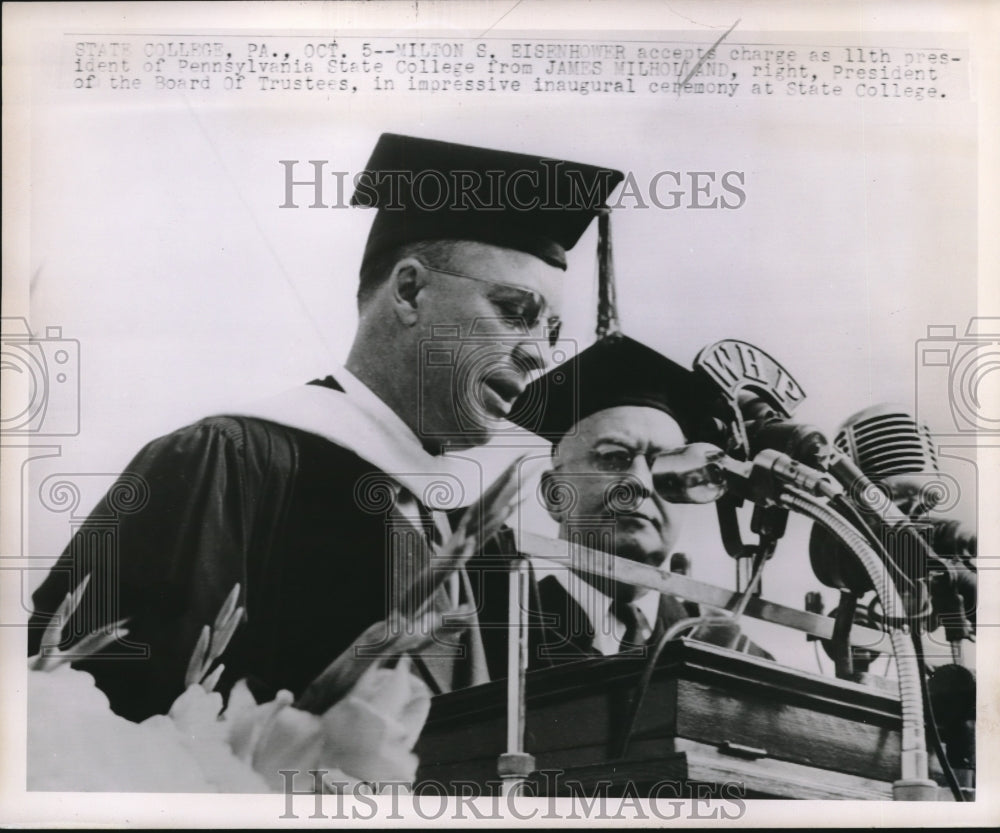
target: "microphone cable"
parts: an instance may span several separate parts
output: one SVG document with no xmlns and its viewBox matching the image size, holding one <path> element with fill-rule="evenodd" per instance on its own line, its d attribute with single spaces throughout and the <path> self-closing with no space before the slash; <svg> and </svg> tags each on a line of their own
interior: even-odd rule
<svg viewBox="0 0 1000 833">
<path fill-rule="evenodd" d="M 920 632 L 919 623 L 915 623 L 909 630 L 916 657 L 927 728 L 935 755 L 941 767 L 951 792 L 957 803 L 968 800 L 962 791 L 953 768 L 947 759 L 936 721 L 927 681 L 927 669 Z M 866 538 L 881 558 L 911 590 L 915 589 L 915 582 L 894 564 L 887 551 L 878 538 L 865 522 L 857 508 L 841 494 L 831 501 Z M 917 616 L 923 616 L 925 611 L 921 611 Z"/>
<path fill-rule="evenodd" d="M 881 558 L 889 570 L 900 583 L 913 595 L 917 592 L 916 584 L 895 562 L 890 556 L 884 545 L 867 524 L 858 509 L 843 495 L 839 495 L 831 499 L 831 504 L 865 537 L 869 544 Z M 921 611 L 918 615 L 924 615 L 924 611 Z"/>
<path fill-rule="evenodd" d="M 643 672 L 632 699 L 619 741 L 612 758 L 623 758 L 626 754 L 631 737 L 656 665 L 666 645 L 687 629 L 702 626 L 716 627 L 733 624 L 730 618 L 699 616 L 680 619 L 672 625 L 662 634 L 644 667 Z"/>
<path fill-rule="evenodd" d="M 682 619 L 672 625 L 662 634 L 644 667 L 643 672 L 630 704 L 615 757 L 624 758 L 647 690 L 660 657 L 667 644 L 688 628 L 707 626 L 712 627 L 731 626 L 739 620 L 759 583 L 768 556 L 764 551 L 758 551 L 754 558 L 751 577 L 733 609 L 722 616 L 701 616 Z"/>
<path fill-rule="evenodd" d="M 927 718 L 927 728 L 931 743 L 950 790 L 956 802 L 963 802 L 968 801 L 958 781 L 957 776 L 946 756 L 943 743 L 937 726 L 927 680 L 926 664 L 919 627 L 913 627 L 911 631 L 911 639 L 920 671 L 921 693 Z"/>
</svg>

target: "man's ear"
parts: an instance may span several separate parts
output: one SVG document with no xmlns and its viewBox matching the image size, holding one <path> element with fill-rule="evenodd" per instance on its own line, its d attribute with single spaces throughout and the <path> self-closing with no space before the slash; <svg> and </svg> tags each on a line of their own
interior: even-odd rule
<svg viewBox="0 0 1000 833">
<path fill-rule="evenodd" d="M 390 291 L 391 303 L 397 317 L 404 325 L 411 326 L 418 320 L 418 309 L 420 301 L 420 293 L 427 282 L 427 269 L 415 258 L 408 257 L 402 259 L 395 264 L 388 280 Z"/>
<path fill-rule="evenodd" d="M 541 498 L 550 517 L 558 523 L 562 523 L 577 502 L 574 488 L 570 480 L 564 475 L 555 470 L 548 470 L 542 473 L 539 486 Z"/>
</svg>

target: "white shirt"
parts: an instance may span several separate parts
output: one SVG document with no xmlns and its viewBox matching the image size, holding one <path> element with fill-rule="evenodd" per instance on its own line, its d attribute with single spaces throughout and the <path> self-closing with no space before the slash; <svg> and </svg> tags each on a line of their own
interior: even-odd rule
<svg viewBox="0 0 1000 833">
<path fill-rule="evenodd" d="M 583 610 L 594 630 L 593 647 L 603 655 L 618 654 L 627 625 L 611 613 L 613 600 L 584 580 L 579 575 L 562 566 L 550 571 L 569 594 Z M 657 592 L 647 591 L 633 601 L 632 605 L 644 618 L 648 628 L 643 636 L 648 639 L 657 620 L 660 598 Z M 536 566 L 542 566 L 543 559 L 536 559 Z"/>
</svg>

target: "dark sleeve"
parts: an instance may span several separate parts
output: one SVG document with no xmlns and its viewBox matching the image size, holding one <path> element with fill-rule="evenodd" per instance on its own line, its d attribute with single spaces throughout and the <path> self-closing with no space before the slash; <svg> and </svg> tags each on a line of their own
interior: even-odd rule
<svg viewBox="0 0 1000 833">
<path fill-rule="evenodd" d="M 472 557 L 466 567 L 476 600 L 479 626 L 488 669 L 491 680 L 507 678 L 508 648 L 511 629 L 509 612 L 510 574 L 513 559 L 507 554 L 516 550 L 512 534 L 505 528 L 484 545 L 483 551 Z M 529 641 L 529 668 L 533 670 L 553 665 L 543 648 L 555 639 L 545 624 L 552 618 L 544 614 L 536 574 L 529 561 L 528 605 L 527 618 Z"/>
<path fill-rule="evenodd" d="M 42 632 L 68 591 L 89 574 L 90 580 L 77 611 L 63 630 L 63 649 L 89 632 L 118 619 L 126 618 L 129 635 L 94 658 L 75 664 L 93 674 L 117 713 L 135 720 L 166 710 L 183 690 L 185 669 L 203 624 L 211 624 L 235 583 L 247 588 L 247 554 L 265 472 L 270 463 L 268 449 L 248 448 L 244 421 L 218 418 L 206 420 L 149 443 L 133 460 L 115 485 L 100 501 L 34 595 L 35 610 L 29 624 L 29 653 L 37 652 Z M 130 501 L 123 502 L 121 491 L 125 490 Z"/>
</svg>

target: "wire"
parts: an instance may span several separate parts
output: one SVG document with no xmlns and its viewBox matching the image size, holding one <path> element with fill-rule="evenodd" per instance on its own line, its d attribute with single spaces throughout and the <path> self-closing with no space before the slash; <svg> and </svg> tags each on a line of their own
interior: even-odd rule
<svg viewBox="0 0 1000 833">
<path fill-rule="evenodd" d="M 752 573 L 746 587 L 734 606 L 725 617 L 711 616 L 703 616 L 680 620 L 666 630 L 661 637 L 643 669 L 643 673 L 630 706 L 629 712 L 619 746 L 620 750 L 617 757 L 624 757 L 647 689 L 651 681 L 651 677 L 666 644 L 687 628 L 697 626 L 719 627 L 723 625 L 731 626 L 739 620 L 761 578 L 768 554 L 762 547 L 755 554 L 752 569 Z"/>
<path fill-rule="evenodd" d="M 841 514 L 846 516 L 852 523 L 863 535 L 876 552 L 882 559 L 890 571 L 894 573 L 898 580 L 905 583 L 911 593 L 916 591 L 916 584 L 895 562 L 890 556 L 884 545 L 870 528 L 855 506 L 844 495 L 839 495 L 831 500 L 831 504 L 835 504 Z"/>
<path fill-rule="evenodd" d="M 869 626 L 875 628 L 883 628 L 887 623 L 893 624 L 895 620 L 891 620 L 886 617 L 881 609 L 881 601 L 876 594 L 868 604 L 866 609 Z M 922 622 L 925 624 L 929 623 L 933 608 L 930 599 L 925 597 L 920 610 L 910 616 L 910 620 L 914 621 L 914 626 Z"/>
<path fill-rule="evenodd" d="M 945 754 L 942 740 L 939 733 L 927 682 L 927 675 L 921 635 L 918 628 L 913 628 L 910 633 L 920 673 L 921 693 L 927 718 L 927 727 L 933 748 L 949 787 L 956 802 L 962 802 L 967 801 L 953 769 Z"/>
<path fill-rule="evenodd" d="M 910 633 L 916 656 L 921 687 L 921 695 L 924 706 L 925 718 L 933 749 L 954 797 L 956 801 L 963 801 L 967 800 L 958 783 L 957 778 L 945 755 L 927 685 L 927 670 L 922 641 L 919 627 L 913 627 Z M 876 625 L 883 618 L 872 609 L 878 601 L 877 596 L 870 605 L 868 611 L 871 624 Z M 889 656 L 886 671 L 886 675 L 892 662 Z"/>
<path fill-rule="evenodd" d="M 931 743 L 942 769 L 949 787 L 956 801 L 966 801 L 953 769 L 946 758 L 937 725 L 927 683 L 927 672 L 919 626 L 915 623 L 909 634 L 914 650 L 921 699 L 925 718 L 924 727 L 931 739 Z M 902 533 L 916 543 L 918 549 L 925 558 L 928 565 L 944 563 L 930 547 L 928 543 L 907 522 L 899 525 Z M 851 504 L 846 500 L 834 498 L 850 517 L 861 520 L 863 525 L 859 529 L 867 540 L 872 540 L 871 531 Z M 885 549 L 876 541 L 876 553 L 888 564 L 893 563 L 885 558 Z M 900 672 L 900 684 L 902 687 L 902 676 Z"/>
<path fill-rule="evenodd" d="M 820 649 L 820 644 L 818 640 L 813 641 L 815 657 L 817 662 L 818 669 L 821 674 L 825 674 L 826 672 L 821 660 Z"/>
<path fill-rule="evenodd" d="M 755 590 L 759 584 L 762 575 L 763 569 L 768 557 L 768 552 L 762 548 L 758 548 L 753 558 L 752 571 L 751 576 L 744 590 L 734 606 L 729 612 L 732 616 L 731 621 L 735 622 L 742 616 Z"/>
<path fill-rule="evenodd" d="M 927 671 L 920 631 L 920 627 L 915 624 L 911 631 L 911 639 L 913 643 L 918 666 L 922 697 L 926 719 L 926 725 L 934 751 L 949 787 L 956 801 L 967 801 L 958 782 L 957 777 L 945 754 L 927 684 Z M 916 584 L 898 568 L 888 556 L 887 552 L 867 525 L 856 508 L 842 496 L 835 499 L 844 514 L 848 515 L 858 528 L 866 537 L 886 563 L 913 588 Z M 919 548 L 928 556 L 929 544 L 911 527 L 905 524 L 901 530 L 917 543 Z M 870 619 L 874 620 L 879 618 L 870 604 L 869 611 Z M 923 609 L 915 618 L 925 618 L 927 612 Z"/>
<path fill-rule="evenodd" d="M 953 575 L 952 569 L 948 563 L 934 552 L 929 543 L 913 528 L 912 523 L 894 504 L 890 503 L 886 506 L 864 499 L 867 494 L 874 492 L 882 493 L 876 485 L 857 465 L 848 455 L 836 452 L 829 465 L 829 471 L 843 487 L 847 493 L 858 496 L 868 509 L 876 514 L 884 526 L 900 531 L 911 539 L 924 558 L 926 567 L 934 566 Z M 886 517 L 886 513 L 892 517 L 892 522 Z"/>
<path fill-rule="evenodd" d="M 905 780 L 913 779 L 927 781 L 926 730 L 919 668 L 914 656 L 909 653 L 908 645 L 911 639 L 899 629 L 891 628 L 888 635 L 891 641 L 897 669 L 902 721 L 901 732 L 901 778 Z M 885 569 L 880 558 L 870 546 L 864 536 L 843 517 L 823 502 L 796 488 L 789 486 L 780 498 L 781 502 L 820 523 L 855 554 L 866 571 L 874 587 L 885 587 L 886 592 L 883 605 L 892 604 L 892 610 L 886 610 L 887 615 L 905 614 L 897 589 L 886 579 Z"/>
<path fill-rule="evenodd" d="M 634 730 L 644 697 L 650 683 L 653 672 L 666 645 L 683 631 L 696 626 L 715 627 L 732 624 L 733 619 L 729 617 L 708 616 L 699 616 L 682 619 L 676 622 L 663 633 L 646 663 L 637 688 L 630 704 L 617 752 L 613 757 L 622 758 L 627 753 L 628 745 Z"/>
</svg>

